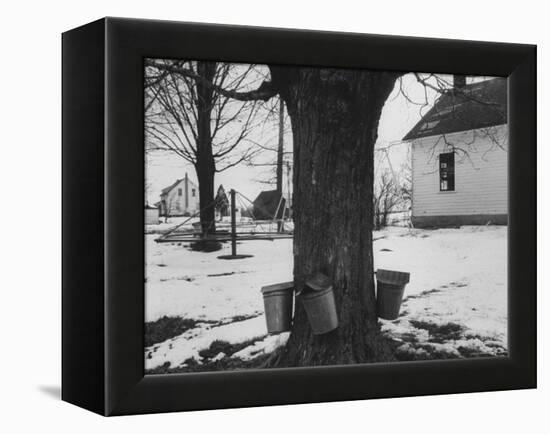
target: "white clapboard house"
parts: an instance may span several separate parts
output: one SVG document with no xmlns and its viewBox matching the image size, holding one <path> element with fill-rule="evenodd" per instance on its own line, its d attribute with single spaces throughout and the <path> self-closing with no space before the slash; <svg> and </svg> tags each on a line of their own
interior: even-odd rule
<svg viewBox="0 0 550 434">
<path fill-rule="evenodd" d="M 184 178 L 176 180 L 173 184 L 165 188 L 161 192 L 159 206 L 161 216 L 186 216 L 191 215 L 199 211 L 199 188 L 194 182 L 190 180 L 187 173 L 186 173 Z"/>
<path fill-rule="evenodd" d="M 411 142 L 412 174 L 412 222 L 415 227 L 438 227 L 463 225 L 506 224 L 508 211 L 508 169 L 507 86 L 506 79 L 498 78 L 466 84 L 465 76 L 454 76 L 454 88 L 445 91 L 426 114 L 402 140 Z"/>
</svg>

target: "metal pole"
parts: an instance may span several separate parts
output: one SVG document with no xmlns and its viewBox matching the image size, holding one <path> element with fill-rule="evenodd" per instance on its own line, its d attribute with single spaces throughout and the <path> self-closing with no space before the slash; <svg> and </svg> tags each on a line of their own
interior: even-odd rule
<svg viewBox="0 0 550 434">
<path fill-rule="evenodd" d="M 279 137 L 277 153 L 276 181 L 276 189 L 279 194 L 282 194 L 283 186 L 283 167 L 284 145 L 284 103 L 282 98 L 280 98 L 279 113 Z"/>
<path fill-rule="evenodd" d="M 287 174 L 287 198 L 286 207 L 288 208 L 289 212 L 289 218 L 292 219 L 292 214 L 291 210 L 292 205 L 291 198 L 292 200 L 291 187 L 291 181 L 290 174 L 291 166 L 289 161 L 286 162 Z"/>
<path fill-rule="evenodd" d="M 231 234 L 232 252 L 233 257 L 237 254 L 236 249 L 236 220 L 235 197 L 235 190 L 231 188 L 230 192 L 231 200 Z"/>
</svg>

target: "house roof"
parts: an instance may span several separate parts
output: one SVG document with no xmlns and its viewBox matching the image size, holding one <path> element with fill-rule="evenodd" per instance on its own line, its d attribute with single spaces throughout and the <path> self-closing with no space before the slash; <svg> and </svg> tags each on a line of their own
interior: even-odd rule
<svg viewBox="0 0 550 434">
<path fill-rule="evenodd" d="M 180 182 L 184 180 L 186 178 L 180 178 L 182 179 L 177 179 L 174 183 L 167 187 L 161 190 L 161 196 L 162 196 L 168 193 L 177 186 Z M 189 185 L 196 186 L 195 183 L 188 178 Z"/>
<path fill-rule="evenodd" d="M 174 183 L 167 187 L 161 190 L 161 195 L 167 194 L 170 191 L 184 179 L 185 178 L 180 178 L 182 179 L 177 179 Z"/>
<path fill-rule="evenodd" d="M 489 80 L 468 84 L 457 91 L 452 89 L 444 92 L 438 99 L 434 105 L 420 121 L 404 136 L 403 140 L 407 141 L 423 137 L 453 133 L 454 132 L 465 131 L 505 124 L 507 123 L 507 82 L 505 78 L 495 78 Z"/>
<path fill-rule="evenodd" d="M 268 190 L 264 191 L 261 191 L 254 201 L 255 205 L 257 202 L 258 204 L 267 203 L 274 201 L 279 201 L 280 199 L 280 193 L 276 190 Z"/>
</svg>

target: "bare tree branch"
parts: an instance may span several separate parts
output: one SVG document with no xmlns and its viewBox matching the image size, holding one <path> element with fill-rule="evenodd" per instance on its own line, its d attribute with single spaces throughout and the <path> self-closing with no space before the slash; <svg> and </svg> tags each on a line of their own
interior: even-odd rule
<svg viewBox="0 0 550 434">
<path fill-rule="evenodd" d="M 204 85 L 210 87 L 223 96 L 241 101 L 248 101 L 259 100 L 266 101 L 277 94 L 278 90 L 273 85 L 272 81 L 265 81 L 255 90 L 244 92 L 240 92 L 236 90 L 228 90 L 209 82 L 189 68 L 186 68 L 174 65 L 161 63 L 148 59 L 145 65 L 157 68 L 161 70 L 179 74 L 183 76 L 192 78 L 197 81 L 199 81 Z"/>
</svg>

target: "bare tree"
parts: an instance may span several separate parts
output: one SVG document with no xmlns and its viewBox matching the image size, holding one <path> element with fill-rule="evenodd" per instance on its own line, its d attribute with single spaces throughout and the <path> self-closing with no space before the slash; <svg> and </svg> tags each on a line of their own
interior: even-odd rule
<svg viewBox="0 0 550 434">
<path fill-rule="evenodd" d="M 373 200 L 374 216 L 374 229 L 378 230 L 390 224 L 390 218 L 392 214 L 405 215 L 404 219 L 408 219 L 408 215 L 412 204 L 412 170 L 410 156 L 410 148 L 407 147 L 407 152 L 403 162 L 398 168 L 395 168 L 390 157 L 390 149 L 399 145 L 407 145 L 402 142 L 397 142 L 385 146 L 377 147 L 376 152 Z"/>
<path fill-rule="evenodd" d="M 250 166 L 257 167 L 265 167 L 266 169 L 255 181 L 270 186 L 274 186 L 277 191 L 282 195 L 284 187 L 283 185 L 284 179 L 285 167 L 292 159 L 291 141 L 288 136 L 291 131 L 289 120 L 285 110 L 284 101 L 277 96 L 266 103 L 266 114 L 262 129 L 269 128 L 269 133 L 262 131 L 262 138 L 261 142 L 255 142 L 258 149 L 257 158 L 246 163 Z M 275 134 L 272 133 L 273 129 L 273 125 L 277 125 Z"/>
<path fill-rule="evenodd" d="M 146 64 L 145 85 L 146 92 L 145 107 L 145 123 L 147 146 L 147 151 L 168 151 L 174 153 L 195 166 L 199 186 L 200 212 L 202 234 L 215 233 L 214 186 L 215 173 L 221 172 L 251 158 L 257 150 L 249 137 L 255 124 L 259 105 L 256 100 L 238 101 L 213 89 L 217 87 L 226 87 L 241 91 L 245 90 L 247 86 L 256 86 L 255 81 L 263 79 L 263 75 L 252 65 L 244 65 L 199 61 L 147 60 Z M 171 69 L 175 67 L 186 70 L 190 74 L 181 74 Z"/>
<path fill-rule="evenodd" d="M 388 225 L 388 217 L 402 202 L 400 191 L 400 186 L 396 184 L 390 170 L 385 170 L 375 184 L 373 197 L 374 217 L 374 229 L 378 230 Z"/>
<path fill-rule="evenodd" d="M 408 147 L 405 162 L 401 165 L 400 174 L 401 178 L 399 189 L 400 187 L 400 193 L 406 209 L 410 211 L 412 204 L 412 172 L 411 155 L 411 151 Z"/>
<path fill-rule="evenodd" d="M 169 223 L 169 219 L 171 216 L 171 212 L 174 206 L 174 196 L 170 195 L 167 195 L 166 198 L 161 200 L 161 210 L 164 214 L 164 221 L 165 223 Z"/>
</svg>

